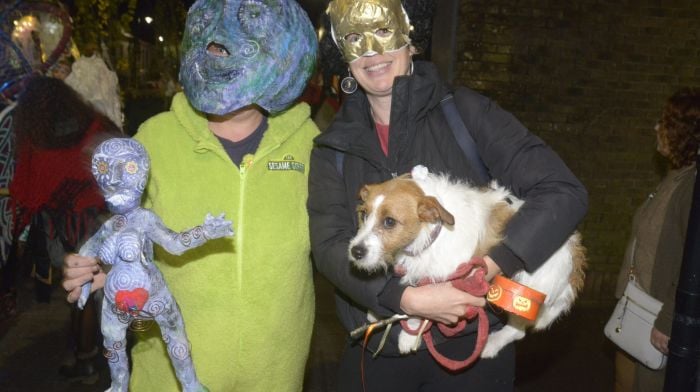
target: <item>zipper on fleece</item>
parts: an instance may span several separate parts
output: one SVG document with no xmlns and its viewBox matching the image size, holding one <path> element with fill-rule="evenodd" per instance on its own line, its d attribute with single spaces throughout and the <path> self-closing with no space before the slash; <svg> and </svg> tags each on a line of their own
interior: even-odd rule
<svg viewBox="0 0 700 392">
<path fill-rule="evenodd" d="M 236 235 L 236 243 L 237 253 L 236 263 L 237 285 L 239 292 L 242 291 L 243 246 L 244 232 L 244 216 L 246 200 L 245 201 L 246 187 L 246 179 L 249 168 L 253 165 L 254 159 L 254 155 L 250 154 L 246 154 L 243 158 L 239 167 L 240 177 L 239 189 L 238 220 L 237 224 L 238 228 Z"/>
</svg>

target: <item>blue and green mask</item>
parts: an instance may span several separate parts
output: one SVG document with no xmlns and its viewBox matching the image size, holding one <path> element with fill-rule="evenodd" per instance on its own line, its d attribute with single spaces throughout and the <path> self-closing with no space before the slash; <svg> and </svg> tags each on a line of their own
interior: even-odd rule
<svg viewBox="0 0 700 392">
<path fill-rule="evenodd" d="M 210 114 L 223 115 L 252 104 L 256 104 L 271 113 L 282 111 L 300 96 L 315 67 L 318 42 L 312 25 L 306 13 L 294 0 L 197 0 L 189 10 L 182 45 L 182 54 L 179 78 L 189 102 L 198 110 Z"/>
</svg>

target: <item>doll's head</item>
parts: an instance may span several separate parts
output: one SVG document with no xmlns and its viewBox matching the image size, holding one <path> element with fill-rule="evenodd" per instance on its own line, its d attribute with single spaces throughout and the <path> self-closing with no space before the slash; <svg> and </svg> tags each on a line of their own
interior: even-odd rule
<svg viewBox="0 0 700 392">
<path fill-rule="evenodd" d="M 118 214 L 124 214 L 138 207 L 147 182 L 150 165 L 149 157 L 144 147 L 134 139 L 124 138 L 111 138 L 98 145 L 93 155 L 92 162 L 92 173 L 105 199 L 107 205 L 111 212 Z"/>
</svg>

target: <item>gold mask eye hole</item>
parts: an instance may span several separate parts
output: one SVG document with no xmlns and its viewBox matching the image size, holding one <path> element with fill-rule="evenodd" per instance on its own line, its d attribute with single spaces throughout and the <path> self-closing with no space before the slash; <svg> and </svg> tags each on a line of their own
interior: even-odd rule
<svg viewBox="0 0 700 392">
<path fill-rule="evenodd" d="M 382 28 L 377 30 L 376 30 L 374 34 L 378 37 L 382 38 L 386 38 L 390 36 L 391 36 L 392 32 L 393 31 L 387 28 Z"/>
<path fill-rule="evenodd" d="M 352 44 L 355 43 L 359 42 L 361 39 L 361 35 L 357 33 L 350 33 L 344 36 L 345 41 Z"/>
</svg>

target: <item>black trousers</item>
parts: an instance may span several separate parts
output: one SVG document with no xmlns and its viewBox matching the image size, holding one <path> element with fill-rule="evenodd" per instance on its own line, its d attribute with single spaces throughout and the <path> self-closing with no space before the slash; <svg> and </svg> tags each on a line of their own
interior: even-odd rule
<svg viewBox="0 0 700 392">
<path fill-rule="evenodd" d="M 511 343 L 500 351 L 498 357 L 491 359 L 479 359 L 468 368 L 460 372 L 454 373 L 440 366 L 427 350 L 421 350 L 416 353 L 403 356 L 378 356 L 372 359 L 372 353 L 363 349 L 360 344 L 350 344 L 346 346 L 340 365 L 338 379 L 338 392 L 372 392 L 376 391 L 389 392 L 441 392 L 460 391 L 479 392 L 483 391 L 496 392 L 510 392 L 514 390 L 515 367 L 515 346 Z M 438 350 L 447 357 L 460 361 L 471 355 L 475 343 L 476 335 L 474 334 L 471 339 L 467 337 L 438 346 Z M 360 363 L 363 355 L 365 384 L 363 389 Z"/>
</svg>

